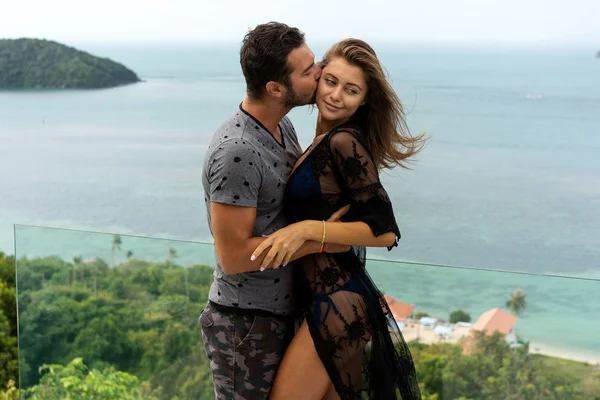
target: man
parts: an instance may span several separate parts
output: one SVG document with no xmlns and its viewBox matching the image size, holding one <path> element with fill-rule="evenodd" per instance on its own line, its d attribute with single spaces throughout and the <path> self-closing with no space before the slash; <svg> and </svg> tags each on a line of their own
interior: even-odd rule
<svg viewBox="0 0 600 400">
<path fill-rule="evenodd" d="M 291 266 L 260 271 L 264 255 L 252 261 L 251 254 L 267 235 L 285 226 L 286 222 L 282 209 L 286 181 L 301 152 L 296 133 L 286 114 L 294 107 L 313 103 L 321 70 L 315 63 L 314 56 L 299 30 L 280 23 L 270 23 L 257 26 L 244 37 L 240 53 L 240 60 L 247 87 L 247 93 L 239 108 L 216 132 L 209 146 L 204 163 L 203 180 L 209 225 L 214 238 L 217 263 L 209 295 L 209 303 L 200 316 L 205 348 L 212 370 L 216 399 L 267 399 L 277 370 L 285 351 L 294 334 L 295 322 L 295 309 Z M 321 251 L 321 242 L 306 242 L 294 255 L 293 259 Z M 328 245 L 327 252 L 346 251 L 348 247 Z"/>
</svg>

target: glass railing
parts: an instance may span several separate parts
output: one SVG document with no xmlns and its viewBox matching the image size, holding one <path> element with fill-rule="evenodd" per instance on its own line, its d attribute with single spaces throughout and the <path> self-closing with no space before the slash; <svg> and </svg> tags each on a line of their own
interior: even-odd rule
<svg viewBox="0 0 600 400">
<path fill-rule="evenodd" d="M 214 399 L 209 364 L 205 356 L 197 318 L 207 299 L 214 262 L 214 249 L 211 244 L 26 226 L 16 226 L 15 231 L 15 249 L 17 269 L 20 375 L 21 399 L 210 399 Z M 374 260 L 368 260 L 368 271 L 386 295 L 389 305 L 411 347 L 424 399 L 492 399 L 600 399 L 600 281 L 596 280 Z"/>
</svg>

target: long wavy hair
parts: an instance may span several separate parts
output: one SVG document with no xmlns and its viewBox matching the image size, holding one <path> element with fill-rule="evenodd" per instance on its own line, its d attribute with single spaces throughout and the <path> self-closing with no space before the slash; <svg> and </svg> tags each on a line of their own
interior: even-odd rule
<svg viewBox="0 0 600 400">
<path fill-rule="evenodd" d="M 352 120 L 358 123 L 365 132 L 365 137 L 376 166 L 380 170 L 386 168 L 392 168 L 397 165 L 408 169 L 406 162 L 423 149 L 427 141 L 426 135 L 422 134 L 412 137 L 406 121 L 406 116 L 401 101 L 388 81 L 381 64 L 373 48 L 362 40 L 350 38 L 335 43 L 326 53 L 319 65 L 323 68 L 333 59 L 339 57 L 344 59 L 350 64 L 361 68 L 365 75 L 367 86 L 367 92 L 364 105 L 360 106 L 356 113 L 352 116 Z"/>
</svg>

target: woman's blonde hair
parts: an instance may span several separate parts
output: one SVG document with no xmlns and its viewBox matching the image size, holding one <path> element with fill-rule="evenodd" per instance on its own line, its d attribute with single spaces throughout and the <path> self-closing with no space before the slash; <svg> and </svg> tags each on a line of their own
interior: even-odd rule
<svg viewBox="0 0 600 400">
<path fill-rule="evenodd" d="M 365 137 L 377 169 L 390 168 L 398 165 L 407 169 L 406 162 L 410 158 L 422 150 L 426 144 L 427 138 L 424 133 L 413 138 L 408 128 L 402 103 L 388 81 L 375 51 L 365 41 L 350 38 L 341 41 L 333 45 L 326 53 L 320 64 L 323 69 L 333 58 L 341 57 L 350 64 L 361 68 L 365 75 L 367 87 L 367 92 L 364 105 L 359 107 L 352 119 L 359 123 L 365 131 Z"/>
</svg>

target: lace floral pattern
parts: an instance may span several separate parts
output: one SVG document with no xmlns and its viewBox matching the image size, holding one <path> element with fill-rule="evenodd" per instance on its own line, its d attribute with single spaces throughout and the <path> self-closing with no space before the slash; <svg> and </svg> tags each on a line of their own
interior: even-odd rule
<svg viewBox="0 0 600 400">
<path fill-rule="evenodd" d="M 298 260 L 295 265 L 296 280 L 302 308 L 317 350 L 341 400 L 355 400 L 365 398 L 383 400 L 395 399 L 412 400 L 421 398 L 411 355 L 399 329 L 383 297 L 365 270 L 365 248 L 355 247 L 350 252 L 338 254 L 314 254 Z M 285 211 L 290 223 L 305 219 L 326 219 L 330 214 L 346 204 L 351 204 L 350 211 L 344 216 L 343 221 L 361 221 L 366 223 L 376 236 L 392 231 L 400 237 L 390 200 L 381 183 L 370 153 L 357 126 L 346 125 L 328 133 L 324 139 L 314 147 L 297 168 L 306 167 L 311 173 L 292 173 L 286 190 Z"/>
<path fill-rule="evenodd" d="M 369 173 L 369 162 L 365 155 L 362 155 L 357 152 L 357 144 L 356 140 L 351 140 L 352 148 L 352 155 L 348 155 L 342 154 L 338 148 L 335 148 L 334 152 L 339 163 L 339 168 L 341 173 L 351 185 L 357 182 L 363 182 L 367 180 Z"/>
</svg>

